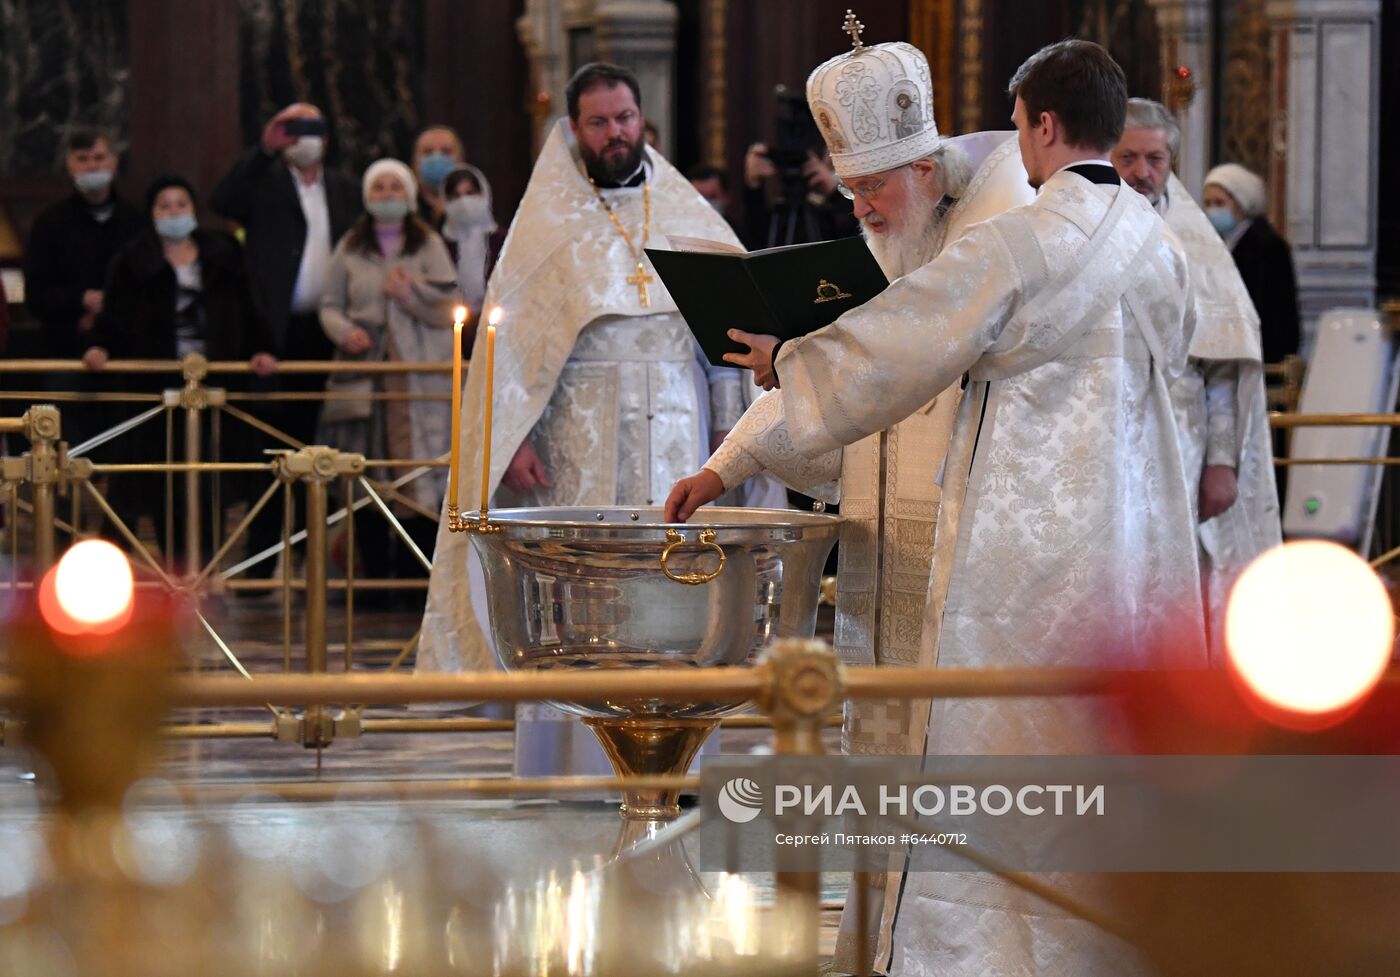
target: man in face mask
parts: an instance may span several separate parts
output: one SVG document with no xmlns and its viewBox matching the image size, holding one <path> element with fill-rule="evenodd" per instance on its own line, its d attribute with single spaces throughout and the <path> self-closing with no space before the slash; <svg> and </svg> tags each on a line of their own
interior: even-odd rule
<svg viewBox="0 0 1400 977">
<path fill-rule="evenodd" d="M 65 166 L 75 192 L 41 213 L 32 226 L 26 271 L 26 304 L 31 314 L 43 324 L 35 356 L 49 358 L 76 358 L 87 345 L 87 336 L 103 306 L 103 286 L 107 268 L 116 252 L 142 229 L 144 222 L 138 210 L 116 192 L 113 183 L 118 160 L 107 133 L 88 129 L 73 131 L 68 137 Z"/>
<path fill-rule="evenodd" d="M 257 145 L 246 150 L 214 188 L 209 200 L 215 212 L 242 225 L 246 232 L 245 251 L 253 299 L 266 322 L 274 347 L 271 351 L 279 360 L 330 360 L 333 350 L 320 325 L 318 312 L 333 246 L 348 230 L 361 210 L 360 190 L 355 180 L 323 165 L 329 130 L 319 109 L 303 102 L 290 105 L 267 122 Z M 319 412 L 317 401 L 270 404 L 259 413 L 262 418 L 301 443 L 314 442 Z M 265 508 L 251 528 L 249 544 L 257 552 L 280 541 L 282 516 L 276 506 Z M 325 378 L 315 374 L 294 374 L 258 379 L 255 389 L 266 391 L 320 391 Z M 251 572 L 269 574 L 274 562 L 266 559 Z M 267 447 L 285 447 L 285 443 L 268 441 Z"/>
<path fill-rule="evenodd" d="M 727 174 L 722 168 L 706 163 L 701 163 L 694 166 L 685 174 L 700 195 L 739 232 L 740 228 L 729 215 L 733 199 Z"/>
<path fill-rule="evenodd" d="M 416 139 L 411 163 L 419 184 L 419 214 L 435 229 L 441 230 L 445 216 L 446 197 L 443 186 L 447 177 L 463 163 L 464 155 L 461 140 L 455 130 L 445 125 L 433 125 L 423 130 Z"/>
</svg>

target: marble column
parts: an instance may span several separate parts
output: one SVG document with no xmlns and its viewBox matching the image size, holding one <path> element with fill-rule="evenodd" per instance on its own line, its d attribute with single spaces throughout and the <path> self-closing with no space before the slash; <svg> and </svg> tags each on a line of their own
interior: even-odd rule
<svg viewBox="0 0 1400 977">
<path fill-rule="evenodd" d="M 1276 71 L 1272 135 L 1274 161 L 1268 177 L 1271 197 L 1270 212 L 1293 246 L 1306 348 L 1310 346 L 1312 329 L 1320 313 L 1335 306 L 1372 307 L 1375 301 L 1375 277 L 1379 126 L 1379 34 L 1380 0 L 1269 0 L 1266 9 L 1273 29 Z"/>
<path fill-rule="evenodd" d="M 540 147 L 551 121 L 566 115 L 565 86 L 574 69 L 591 60 L 609 61 L 627 67 L 637 75 L 646 117 L 658 128 L 662 153 L 669 155 L 672 149 L 676 17 L 675 5 L 667 0 L 527 0 L 526 11 L 517 26 L 529 57 L 537 101 L 536 150 Z"/>
<path fill-rule="evenodd" d="M 1205 174 L 1209 170 L 1213 71 L 1211 24 L 1211 0 L 1150 0 L 1155 12 L 1160 35 L 1163 78 L 1163 101 L 1174 114 L 1181 129 L 1181 145 L 1177 157 L 1177 174 L 1189 191 L 1199 199 Z M 1177 68 L 1189 68 L 1195 88 L 1190 98 L 1174 94 Z"/>
</svg>

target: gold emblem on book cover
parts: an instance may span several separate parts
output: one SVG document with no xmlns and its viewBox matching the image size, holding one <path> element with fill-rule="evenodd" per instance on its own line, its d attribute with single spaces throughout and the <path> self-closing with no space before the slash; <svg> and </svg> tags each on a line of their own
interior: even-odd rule
<svg viewBox="0 0 1400 977">
<path fill-rule="evenodd" d="M 852 298 L 851 294 L 843 290 L 840 286 L 830 282 L 825 279 L 821 279 L 817 287 L 817 295 L 813 304 L 821 304 L 832 301 Z"/>
</svg>

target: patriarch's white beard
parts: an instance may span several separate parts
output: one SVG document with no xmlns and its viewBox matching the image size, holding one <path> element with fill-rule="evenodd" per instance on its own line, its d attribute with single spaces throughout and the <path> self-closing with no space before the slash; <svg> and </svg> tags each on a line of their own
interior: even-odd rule
<svg viewBox="0 0 1400 977">
<path fill-rule="evenodd" d="M 869 219 L 861 221 L 862 235 L 880 267 L 890 281 L 903 276 L 928 263 L 937 256 L 942 221 L 946 211 L 940 205 L 940 201 L 923 194 L 915 194 L 916 203 L 901 215 L 898 227 L 886 222 L 886 229 L 881 234 L 870 231 Z"/>
</svg>

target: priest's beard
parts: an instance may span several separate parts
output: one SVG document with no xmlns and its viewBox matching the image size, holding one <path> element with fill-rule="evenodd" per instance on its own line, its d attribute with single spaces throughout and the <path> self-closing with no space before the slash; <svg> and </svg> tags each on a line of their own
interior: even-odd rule
<svg viewBox="0 0 1400 977">
<path fill-rule="evenodd" d="M 641 164 L 645 135 L 642 131 L 633 144 L 622 138 L 614 139 L 604 147 L 601 155 L 595 153 L 580 140 L 578 150 L 589 176 L 597 182 L 616 185 L 630 178 Z M 617 148 L 627 149 L 626 153 L 612 153 Z"/>
<path fill-rule="evenodd" d="M 870 250 L 887 278 L 891 281 L 903 276 L 930 262 L 937 254 L 942 221 L 946 212 L 941 198 L 935 198 L 926 193 L 910 180 L 908 195 L 910 202 L 900 215 L 898 225 L 872 214 L 861 220 L 862 234 Z M 870 227 L 882 225 L 886 228 L 882 233 L 874 233 Z M 907 172 L 895 178 L 910 179 Z"/>
</svg>

